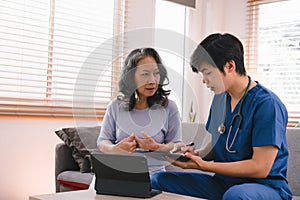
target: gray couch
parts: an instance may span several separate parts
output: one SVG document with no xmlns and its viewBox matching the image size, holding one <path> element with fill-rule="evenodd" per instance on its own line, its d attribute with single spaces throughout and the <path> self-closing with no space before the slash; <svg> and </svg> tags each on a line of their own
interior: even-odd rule
<svg viewBox="0 0 300 200">
<path fill-rule="evenodd" d="M 73 190 L 83 189 L 87 189 L 92 180 L 92 173 L 83 173 L 79 171 L 79 167 L 78 165 L 72 156 L 72 153 L 69 147 L 64 143 L 60 143 L 56 145 L 55 154 L 55 172 L 56 192 L 68 191 Z M 294 195 L 294 199 L 300 199 L 300 136 L 300 128 L 288 128 L 287 133 L 290 157 L 289 158 L 288 173 L 288 177 L 289 185 Z M 196 143 L 196 148 L 205 145 L 208 140 L 210 136 L 207 134 L 195 134 L 198 133 L 205 133 L 204 125 L 200 124 L 190 123 L 182 123 L 183 135 L 183 141 L 187 143 L 194 141 L 203 141 L 200 143 Z M 173 166 L 172 166 L 167 166 L 167 170 L 182 170 Z"/>
</svg>

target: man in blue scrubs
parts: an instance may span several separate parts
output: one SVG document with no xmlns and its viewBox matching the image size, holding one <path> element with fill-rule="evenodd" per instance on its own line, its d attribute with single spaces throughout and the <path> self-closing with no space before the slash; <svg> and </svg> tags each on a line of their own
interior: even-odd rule
<svg viewBox="0 0 300 200">
<path fill-rule="evenodd" d="M 168 160 L 174 165 L 183 168 L 198 169 L 205 172 L 212 172 L 213 175 L 201 173 L 181 172 L 164 172 L 153 175 L 151 179 L 153 188 L 165 191 L 197 197 L 208 199 L 224 199 L 232 200 L 236 199 L 269 200 L 292 199 L 292 194 L 289 188 L 286 177 L 288 160 L 288 153 L 286 135 L 286 129 L 288 118 L 287 110 L 279 98 L 272 92 L 257 82 L 253 81 L 247 75 L 244 64 L 244 55 L 242 43 L 234 36 L 230 34 L 212 34 L 203 40 L 194 51 L 191 57 L 191 67 L 194 72 L 201 72 L 203 76 L 203 83 L 215 93 L 206 125 L 206 129 L 212 134 L 212 140 L 205 148 L 196 150 L 191 147 L 179 147 L 191 161 L 185 162 Z"/>
</svg>

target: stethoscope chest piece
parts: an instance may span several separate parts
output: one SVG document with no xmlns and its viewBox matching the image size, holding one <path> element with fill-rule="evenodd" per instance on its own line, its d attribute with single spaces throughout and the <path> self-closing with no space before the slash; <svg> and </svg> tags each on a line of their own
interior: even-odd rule
<svg viewBox="0 0 300 200">
<path fill-rule="evenodd" d="M 234 115 L 230 123 L 230 127 L 228 131 L 225 147 L 228 152 L 232 153 L 236 153 L 236 150 L 232 150 L 232 147 L 234 143 L 237 136 L 239 130 L 242 124 L 243 119 L 242 112 L 242 107 L 247 94 L 251 84 L 251 79 L 248 75 L 248 84 L 245 90 L 245 92 L 243 96 L 242 97 L 238 112 L 238 113 Z M 222 123 L 218 126 L 218 130 L 219 134 L 224 134 L 226 130 L 225 124 L 226 114 L 227 96 L 226 97 L 224 103 L 224 110 L 223 119 Z M 239 123 L 238 124 L 237 129 L 234 134 L 231 144 L 229 146 L 229 136 L 230 138 L 232 128 L 234 123 L 236 119 L 239 119 Z"/>
<path fill-rule="evenodd" d="M 224 124 L 225 123 L 223 123 L 219 125 L 218 130 L 219 134 L 224 134 L 226 130 L 226 128 Z"/>
</svg>

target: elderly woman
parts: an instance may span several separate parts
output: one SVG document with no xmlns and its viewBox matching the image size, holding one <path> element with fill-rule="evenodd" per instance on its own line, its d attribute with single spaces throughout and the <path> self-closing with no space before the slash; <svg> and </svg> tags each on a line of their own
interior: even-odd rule
<svg viewBox="0 0 300 200">
<path fill-rule="evenodd" d="M 168 84 L 168 80 L 167 71 L 157 51 L 152 48 L 136 49 L 130 52 L 125 61 L 121 77 L 119 83 L 119 89 L 120 95 L 109 104 L 103 121 L 101 131 L 97 143 L 100 151 L 107 153 L 129 153 L 138 154 L 136 150 L 150 150 L 169 151 L 173 149 L 174 143 L 181 142 L 181 123 L 178 109 L 175 103 L 167 98 L 171 90 L 166 90 L 162 87 Z M 161 160 L 157 160 L 149 156 L 147 157 L 150 175 L 165 170 L 164 166 L 165 162 Z"/>
</svg>

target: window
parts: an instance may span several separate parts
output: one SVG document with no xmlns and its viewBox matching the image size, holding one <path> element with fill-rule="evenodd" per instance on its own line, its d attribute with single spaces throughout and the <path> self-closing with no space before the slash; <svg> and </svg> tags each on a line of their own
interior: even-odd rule
<svg viewBox="0 0 300 200">
<path fill-rule="evenodd" d="M 259 80 L 278 95 L 287 107 L 289 114 L 289 126 L 294 126 L 300 123 L 300 14 L 298 10 L 300 7 L 300 2 L 297 0 L 248 0 L 249 16 L 249 30 L 248 28 L 249 37 L 247 45 L 247 52 L 246 64 L 249 68 L 248 71 L 257 75 Z"/>
<path fill-rule="evenodd" d="M 124 41 L 122 39 L 114 40 L 113 36 L 123 31 L 124 25 L 125 4 L 123 0 L 107 1 L 89 0 L 85 1 L 75 0 L 30 0 L 24 1 L 8 0 L 1 6 L 0 13 L 1 46 L 0 51 L 0 114 L 9 115 L 65 116 L 70 117 L 74 116 L 87 117 L 102 117 L 107 103 L 116 95 L 116 81 L 120 68 L 120 62 L 117 58 L 122 50 Z"/>
<path fill-rule="evenodd" d="M 170 81 L 168 88 L 172 91 L 169 98 L 174 101 L 177 105 L 182 117 L 183 111 L 183 98 L 184 64 L 184 52 L 185 46 L 184 42 L 184 37 L 182 37 L 182 41 L 176 41 L 176 48 L 183 50 L 180 55 L 176 55 L 175 49 L 157 49 L 164 63 L 165 63 Z M 186 7 L 172 2 L 161 0 L 157 0 L 156 3 L 155 27 L 159 29 L 163 29 L 170 30 L 170 33 L 174 32 L 174 35 L 177 34 L 185 37 L 186 31 Z M 171 42 L 175 36 L 169 35 Z M 156 46 L 160 47 L 159 42 L 156 39 Z M 160 35 L 160 32 L 156 33 Z"/>
</svg>

